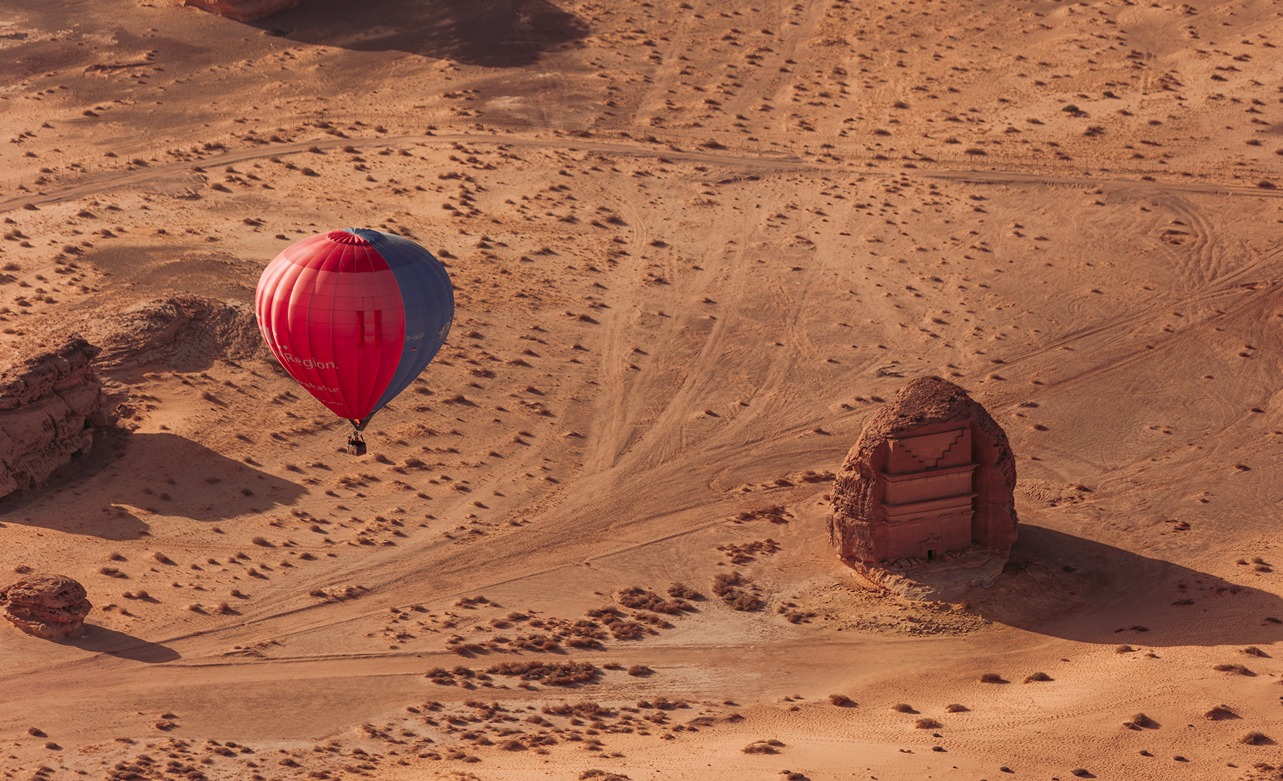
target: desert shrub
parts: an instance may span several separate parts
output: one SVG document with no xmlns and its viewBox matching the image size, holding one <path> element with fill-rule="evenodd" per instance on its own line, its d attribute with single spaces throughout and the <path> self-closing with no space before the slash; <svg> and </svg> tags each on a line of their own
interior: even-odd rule
<svg viewBox="0 0 1283 781">
<path fill-rule="evenodd" d="M 1205 719 L 1216 721 L 1240 718 L 1235 711 L 1225 705 L 1219 705 L 1204 713 Z"/>
<path fill-rule="evenodd" d="M 956 704 L 950 704 L 945 706 L 945 712 L 952 713 L 967 712 L 970 710 L 966 705 Z"/>
<path fill-rule="evenodd" d="M 1240 743 L 1247 745 L 1259 746 L 1260 745 L 1270 745 L 1275 742 L 1267 736 L 1260 732 L 1253 731 L 1246 734 L 1240 739 Z"/>
<path fill-rule="evenodd" d="M 832 705 L 839 707 L 855 707 L 856 703 L 848 696 L 843 694 L 832 694 L 828 697 Z"/>
<path fill-rule="evenodd" d="M 640 610 L 646 610 L 657 613 L 672 615 L 680 614 L 691 607 L 682 600 L 667 600 L 652 591 L 637 587 L 631 587 L 618 592 L 617 597 L 619 603 L 631 609 Z"/>
<path fill-rule="evenodd" d="M 892 706 L 892 710 L 900 713 L 911 714 L 916 714 L 919 712 L 911 706 L 905 703 L 900 703 Z"/>
<path fill-rule="evenodd" d="M 1035 672 L 1024 679 L 1024 683 L 1037 682 L 1044 682 L 1053 680 L 1050 676 L 1043 672 Z"/>
<path fill-rule="evenodd" d="M 595 682 L 601 675 L 601 670 L 589 662 L 551 662 L 531 661 L 529 662 L 510 662 L 492 666 L 485 671 L 490 674 L 517 677 L 525 681 L 534 681 L 556 686 L 567 686 Z"/>
<path fill-rule="evenodd" d="M 734 610 L 748 612 L 758 611 L 765 607 L 765 603 L 757 593 L 752 583 L 737 572 L 718 574 L 714 580 L 712 590 L 726 604 Z"/>
<path fill-rule="evenodd" d="M 1004 684 L 1008 682 L 998 674 L 994 673 L 986 673 L 980 676 L 979 680 L 981 683 L 1000 684 Z"/>
<path fill-rule="evenodd" d="M 742 749 L 743 753 L 750 754 L 775 754 L 779 753 L 778 749 L 784 745 L 781 741 L 773 739 L 768 740 L 759 740 L 749 744 Z"/>
<path fill-rule="evenodd" d="M 680 583 L 673 583 L 668 587 L 667 592 L 669 596 L 678 599 L 693 601 L 700 601 L 705 598 L 703 594 L 684 584 Z"/>
<path fill-rule="evenodd" d="M 919 718 L 915 723 L 915 729 L 937 729 L 943 726 L 940 721 L 929 717 Z"/>
<path fill-rule="evenodd" d="M 1239 664 L 1217 664 L 1212 668 L 1217 671 L 1228 672 L 1239 675 L 1250 676 L 1255 675 L 1252 671 L 1243 665 Z"/>
</svg>

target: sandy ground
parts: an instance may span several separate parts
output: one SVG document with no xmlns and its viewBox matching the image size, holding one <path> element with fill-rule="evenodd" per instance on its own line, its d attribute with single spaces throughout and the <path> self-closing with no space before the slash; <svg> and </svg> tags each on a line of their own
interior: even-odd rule
<svg viewBox="0 0 1283 781">
<path fill-rule="evenodd" d="M 0 504 L 0 568 L 60 571 L 82 581 L 96 606 L 86 638 L 59 645 L 0 630 L 0 778 L 421 779 L 1277 779 L 1283 730 L 1282 368 L 1283 282 L 1283 13 L 1276 3 L 988 2 L 652 2 L 318 0 L 254 25 L 154 1 L 10 0 L 0 11 L 0 348 L 25 348 L 73 331 L 100 333 L 126 307 L 186 292 L 246 304 L 263 265 L 292 240 L 340 226 L 370 226 L 415 237 L 448 262 L 460 313 L 449 342 L 429 371 L 374 421 L 367 457 L 339 454 L 344 429 L 267 359 L 193 347 L 177 362 L 103 371 L 127 417 L 88 465 L 34 495 Z M 1018 458 L 1021 537 L 1000 586 L 962 606 L 912 605 L 860 591 L 828 546 L 824 523 L 832 474 L 876 404 L 924 373 L 964 384 L 1007 430 Z M 737 612 L 712 593 L 714 577 L 733 571 L 747 580 L 762 609 Z M 565 665 L 572 685 L 519 677 L 527 662 Z"/>
</svg>

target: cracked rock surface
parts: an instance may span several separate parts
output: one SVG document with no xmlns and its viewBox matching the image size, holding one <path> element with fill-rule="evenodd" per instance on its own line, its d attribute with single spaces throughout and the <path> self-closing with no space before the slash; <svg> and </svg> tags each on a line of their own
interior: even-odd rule
<svg viewBox="0 0 1283 781">
<path fill-rule="evenodd" d="M 0 497 L 36 487 L 75 456 L 87 452 L 92 445 L 95 430 L 112 424 L 113 420 L 100 383 L 90 363 L 100 350 L 76 335 L 55 350 L 34 355 L 7 369 L 0 369 Z"/>
<path fill-rule="evenodd" d="M 62 575 L 34 574 L 0 590 L 0 604 L 5 618 L 26 633 L 40 638 L 51 639 L 77 636 L 81 632 L 84 620 L 92 606 L 86 597 L 86 591 L 80 583 L 73 579 Z"/>
</svg>

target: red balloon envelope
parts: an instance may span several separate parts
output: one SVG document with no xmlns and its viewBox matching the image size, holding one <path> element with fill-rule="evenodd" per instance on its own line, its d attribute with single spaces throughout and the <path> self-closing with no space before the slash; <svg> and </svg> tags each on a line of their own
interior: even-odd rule
<svg viewBox="0 0 1283 781">
<path fill-rule="evenodd" d="M 286 248 L 264 268 L 257 287 L 255 300 L 258 325 L 269 348 L 290 375 L 325 406 L 361 431 L 372 415 L 408 386 L 426 367 L 443 344 L 452 323 L 454 308 L 453 288 L 444 267 L 429 251 L 404 238 L 370 229 L 346 229 L 308 237 Z"/>
</svg>

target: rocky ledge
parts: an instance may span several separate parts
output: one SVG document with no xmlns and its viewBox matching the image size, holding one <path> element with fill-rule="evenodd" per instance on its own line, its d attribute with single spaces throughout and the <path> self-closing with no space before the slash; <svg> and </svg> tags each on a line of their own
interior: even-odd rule
<svg viewBox="0 0 1283 781">
<path fill-rule="evenodd" d="M 0 497 L 37 487 L 55 471 L 91 448 L 96 430 L 110 426 L 115 421 L 91 362 L 100 350 L 79 337 L 72 337 L 56 350 L 31 356 L 8 368 L 0 368 Z"/>
<path fill-rule="evenodd" d="M 298 5 L 299 0 L 179 0 L 181 5 L 197 7 L 216 14 L 239 21 L 251 21 L 263 18 Z"/>
</svg>

